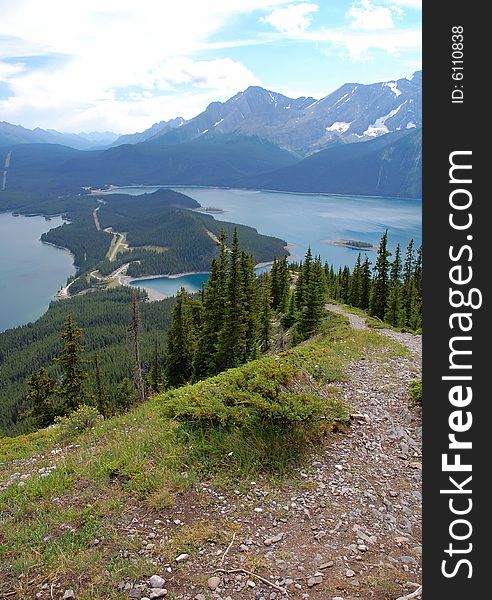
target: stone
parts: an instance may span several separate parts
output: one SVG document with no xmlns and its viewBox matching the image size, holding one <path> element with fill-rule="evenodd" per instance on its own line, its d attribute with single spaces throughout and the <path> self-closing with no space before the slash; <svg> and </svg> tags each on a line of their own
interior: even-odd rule
<svg viewBox="0 0 492 600">
<path fill-rule="evenodd" d="M 149 582 L 151 588 L 164 588 L 165 584 L 165 579 L 158 575 L 154 575 L 150 577 Z"/>
<path fill-rule="evenodd" d="M 64 592 L 64 594 L 62 600 L 68 600 L 72 598 L 75 598 L 75 594 L 73 590 L 71 589 L 69 589 Z"/>
<path fill-rule="evenodd" d="M 151 588 L 150 591 L 149 596 L 150 600 L 154 600 L 156 599 L 161 598 L 167 595 L 167 589 L 163 588 Z"/>
<path fill-rule="evenodd" d="M 264 540 L 264 544 L 267 546 L 269 546 L 282 540 L 284 536 L 283 532 L 278 534 L 270 538 L 268 538 Z"/>
<path fill-rule="evenodd" d="M 400 561 L 406 564 L 410 564 L 416 566 L 417 564 L 417 562 L 415 558 L 410 556 L 401 556 L 400 559 Z"/>
<path fill-rule="evenodd" d="M 176 557 L 176 562 L 181 563 L 179 562 L 183 562 L 189 559 L 191 555 L 184 553 Z"/>
<path fill-rule="evenodd" d="M 210 590 L 214 591 L 215 590 L 220 586 L 221 582 L 221 578 L 218 576 L 213 576 L 208 579 L 207 584 Z"/>
<path fill-rule="evenodd" d="M 200 594 L 195 595 L 194 600 L 206 600 L 206 596 L 204 594 L 198 593 Z"/>
<path fill-rule="evenodd" d="M 138 589 L 131 589 L 129 592 L 129 597 L 133 599 L 140 599 L 141 595 L 141 591 Z"/>
<path fill-rule="evenodd" d="M 333 561 L 330 561 L 323 563 L 320 565 L 319 564 L 319 569 L 324 569 L 329 568 L 334 566 L 334 562 Z"/>
<path fill-rule="evenodd" d="M 347 569 L 345 575 L 349 578 L 354 577 L 355 573 L 353 570 L 349 569 Z"/>
<path fill-rule="evenodd" d="M 309 577 L 307 581 L 307 583 L 308 587 L 312 587 L 321 583 L 322 583 L 323 579 L 323 577 L 318 575 L 318 576 Z"/>
</svg>

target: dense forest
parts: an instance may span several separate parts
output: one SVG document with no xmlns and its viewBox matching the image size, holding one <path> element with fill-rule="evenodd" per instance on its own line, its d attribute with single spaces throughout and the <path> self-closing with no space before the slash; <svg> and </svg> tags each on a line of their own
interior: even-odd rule
<svg viewBox="0 0 492 600">
<path fill-rule="evenodd" d="M 68 249 L 74 256 L 74 262 L 77 269 L 76 281 L 71 287 L 71 292 L 75 293 L 93 287 L 99 280 L 90 277 L 91 271 L 98 271 L 101 276 L 107 276 L 119 267 L 129 262 L 128 275 L 135 277 L 193 271 L 208 271 L 211 260 L 218 254 L 215 239 L 223 228 L 230 237 L 235 226 L 241 237 L 244 248 L 253 255 L 256 262 L 270 261 L 275 256 L 286 254 L 285 241 L 275 237 L 260 235 L 254 228 L 217 221 L 210 215 L 192 211 L 201 206 L 194 199 L 170 189 L 160 189 L 154 192 L 136 196 L 121 194 L 99 196 L 92 194 L 62 196 L 30 194 L 0 193 L 0 210 L 16 211 L 23 214 L 63 215 L 68 222 L 41 235 L 42 240 Z M 122 246 L 114 256 L 109 255 L 114 236 L 107 229 L 125 234 L 127 247 Z"/>
<path fill-rule="evenodd" d="M 94 359 L 97 353 L 100 368 L 103 373 L 109 389 L 116 392 L 117 385 L 127 377 L 131 377 L 129 338 L 129 329 L 131 321 L 131 291 L 125 288 L 83 294 L 66 300 L 52 302 L 47 312 L 35 322 L 0 333 L 0 429 L 11 434 L 20 433 L 30 428 L 30 422 L 19 420 L 18 416 L 29 407 L 26 397 L 27 388 L 25 380 L 40 368 L 47 367 L 51 376 L 56 377 L 60 372 L 59 367 L 50 364 L 63 346 L 61 336 L 67 315 L 71 314 L 76 322 L 84 331 L 84 360 L 88 361 L 87 369 L 92 372 Z M 160 355 L 164 351 L 165 335 L 175 298 L 156 302 L 140 302 L 142 333 L 141 347 L 143 364 L 150 369 L 157 348 Z M 145 296 L 139 295 L 141 301 Z"/>
</svg>

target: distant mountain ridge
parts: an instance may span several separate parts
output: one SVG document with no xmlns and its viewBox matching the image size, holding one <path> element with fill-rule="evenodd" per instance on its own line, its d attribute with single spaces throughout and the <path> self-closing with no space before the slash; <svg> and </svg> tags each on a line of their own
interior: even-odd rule
<svg viewBox="0 0 492 600">
<path fill-rule="evenodd" d="M 83 134 L 71 134 L 37 128 L 33 130 L 0 121 L 0 147 L 22 143 L 56 143 L 83 150 L 142 143 L 173 145 L 188 142 L 200 137 L 211 137 L 227 134 L 238 134 L 261 137 L 300 157 L 305 157 L 334 144 L 366 141 L 392 132 L 422 127 L 422 71 L 417 71 L 413 75 L 395 80 L 370 84 L 347 83 L 325 97 L 317 100 L 311 97 L 290 98 L 282 94 L 256 86 L 252 86 L 223 102 L 212 102 L 203 112 L 188 120 L 180 117 L 156 123 L 145 131 L 119 136 L 111 132 Z"/>
<path fill-rule="evenodd" d="M 82 150 L 90 149 L 99 146 L 105 146 L 110 144 L 118 138 L 118 135 L 112 132 L 95 132 L 74 134 L 70 133 L 62 133 L 52 129 L 45 130 L 40 128 L 28 129 L 19 125 L 15 125 L 1 120 L 0 125 L 0 147 L 21 144 L 44 143 L 59 144 Z"/>
<path fill-rule="evenodd" d="M 418 198 L 422 198 L 422 181 L 421 177 L 422 161 L 422 129 L 412 129 L 391 133 L 363 143 L 337 145 L 318 152 L 294 164 L 276 171 L 249 177 L 238 181 L 239 187 L 296 192 L 342 194 Z"/>
<path fill-rule="evenodd" d="M 309 97 L 290 98 L 281 94 L 254 85 L 223 102 L 213 102 L 201 113 L 188 121 L 180 120 L 177 126 L 167 122 L 156 124 L 136 137 L 122 136 L 113 145 L 130 142 L 149 142 L 167 145 L 178 144 L 201 137 L 209 137 L 229 133 L 260 136 L 300 156 L 306 156 L 338 142 L 347 143 L 365 141 L 396 131 L 422 127 L 422 75 L 420 70 L 411 76 L 397 80 L 366 85 L 348 82 L 329 95 L 319 100 Z"/>
</svg>

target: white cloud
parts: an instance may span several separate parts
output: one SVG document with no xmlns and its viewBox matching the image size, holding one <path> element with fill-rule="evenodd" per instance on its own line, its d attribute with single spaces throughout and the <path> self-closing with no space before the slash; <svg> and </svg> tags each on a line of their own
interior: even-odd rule
<svg viewBox="0 0 492 600">
<path fill-rule="evenodd" d="M 236 39 L 232 42 L 210 41 L 241 14 L 259 10 L 271 10 L 288 3 L 284 0 L 215 0 L 209 3 L 198 0 L 182 0 L 172 3 L 159 0 L 87 0 L 81 2 L 68 2 L 64 0 L 16 0 L 16 2 L 0 2 L 0 59 L 15 59 L 26 64 L 25 71 L 15 70 L 6 62 L 1 62 L 1 75 L 8 78 L 13 95 L 0 103 L 2 118 L 33 126 L 56 126 L 63 130 L 97 128 L 111 126 L 120 131 L 130 131 L 148 126 L 152 122 L 182 114 L 189 116 L 203 110 L 207 101 L 222 98 L 259 81 L 244 65 L 231 59 L 197 60 L 195 55 L 209 47 L 214 49 L 242 43 Z M 175 85 L 188 85 L 187 94 L 179 94 L 184 109 L 175 111 L 177 103 L 174 97 L 162 97 L 163 90 L 172 91 Z M 127 102 L 129 91 L 121 101 L 122 91 L 131 87 L 138 92 Z M 33 65 L 32 56 L 53 59 Z"/>
<path fill-rule="evenodd" d="M 381 50 L 386 52 L 391 55 L 398 56 L 401 52 L 410 51 L 420 51 L 421 47 L 421 31 L 416 29 L 410 29 L 400 30 L 394 29 L 385 31 L 373 32 L 349 32 L 333 30 L 326 30 L 319 32 L 312 37 L 313 41 L 323 42 L 328 42 L 342 49 L 347 52 L 352 60 L 357 61 L 369 60 L 369 50 Z"/>
<path fill-rule="evenodd" d="M 313 3 L 302 3 L 300 4 L 292 4 L 284 8 L 280 8 L 273 11 L 267 16 L 260 18 L 260 22 L 269 24 L 274 27 L 277 31 L 291 35 L 301 34 L 310 26 L 312 19 L 312 13 L 318 11 L 318 5 Z"/>
<path fill-rule="evenodd" d="M 347 13 L 347 16 L 352 19 L 350 27 L 355 30 L 372 31 L 390 29 L 394 27 L 393 15 L 401 16 L 402 12 L 398 7 L 390 7 L 375 5 L 369 0 L 361 0 L 353 5 Z"/>
<path fill-rule="evenodd" d="M 408 8 L 421 10 L 422 8 L 422 0 L 387 0 L 388 3 L 392 5 L 396 5 L 401 6 Z"/>
</svg>

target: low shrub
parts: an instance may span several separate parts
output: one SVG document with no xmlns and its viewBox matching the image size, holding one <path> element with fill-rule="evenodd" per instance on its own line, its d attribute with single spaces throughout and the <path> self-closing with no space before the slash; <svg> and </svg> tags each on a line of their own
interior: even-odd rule
<svg viewBox="0 0 492 600">
<path fill-rule="evenodd" d="M 81 405 L 73 412 L 67 416 L 63 417 L 57 417 L 56 422 L 59 425 L 57 429 L 59 438 L 65 440 L 73 439 L 86 430 L 94 427 L 104 418 L 100 415 L 95 407 L 86 405 Z"/>
<path fill-rule="evenodd" d="M 422 402 L 422 380 L 418 380 L 411 383 L 410 382 L 409 389 L 409 393 L 410 397 L 413 402 L 421 404 Z"/>
</svg>

